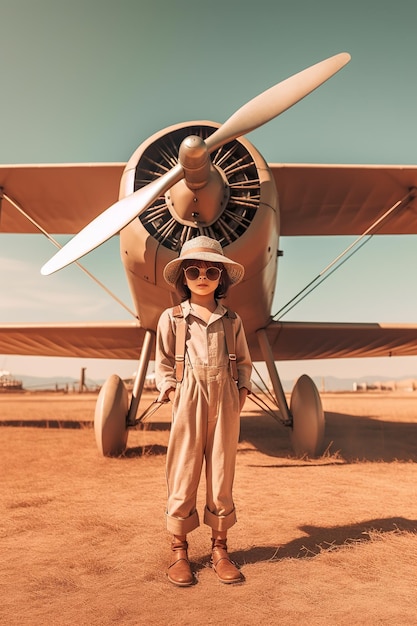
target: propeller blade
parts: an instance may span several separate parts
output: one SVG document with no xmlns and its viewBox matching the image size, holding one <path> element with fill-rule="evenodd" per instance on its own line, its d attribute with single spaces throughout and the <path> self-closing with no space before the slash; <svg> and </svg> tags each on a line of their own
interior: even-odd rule
<svg viewBox="0 0 417 626">
<path fill-rule="evenodd" d="M 209 152 L 261 126 L 289 108 L 314 90 L 349 62 L 351 56 L 347 53 L 340 53 L 306 69 L 265 91 L 240 108 L 217 130 L 205 140 Z M 49 275 L 63 268 L 99 246 L 121 230 L 137 217 L 161 195 L 184 177 L 184 170 L 178 163 L 175 167 L 136 192 L 114 204 L 91 222 L 52 257 L 41 269 L 42 275 Z"/>
<path fill-rule="evenodd" d="M 231 141 L 261 126 L 286 110 L 313 91 L 340 70 L 349 62 L 351 57 L 348 53 L 340 53 L 314 65 L 288 78 L 262 93 L 243 106 L 237 111 L 217 130 L 205 140 L 210 152 Z"/>
<path fill-rule="evenodd" d="M 99 246 L 109 239 L 132 221 L 161 195 L 183 177 L 182 165 L 178 164 L 176 166 L 157 179 L 111 206 L 91 222 L 75 236 L 52 257 L 41 269 L 41 274 L 49 275 L 65 267 Z"/>
</svg>

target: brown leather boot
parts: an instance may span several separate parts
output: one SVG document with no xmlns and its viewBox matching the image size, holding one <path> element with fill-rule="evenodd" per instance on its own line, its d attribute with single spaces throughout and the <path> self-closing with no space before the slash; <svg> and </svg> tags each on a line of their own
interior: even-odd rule
<svg viewBox="0 0 417 626">
<path fill-rule="evenodd" d="M 223 583 L 229 584 L 243 582 L 244 578 L 236 566 L 231 560 L 227 552 L 227 544 L 226 539 L 216 539 L 212 538 L 212 549 L 211 564 L 219 579 Z"/>
<path fill-rule="evenodd" d="M 179 541 L 173 540 L 171 545 L 172 555 L 171 564 L 169 565 L 167 575 L 170 582 L 178 586 L 189 586 L 194 583 L 194 579 L 188 558 L 188 545 L 187 541 Z"/>
</svg>

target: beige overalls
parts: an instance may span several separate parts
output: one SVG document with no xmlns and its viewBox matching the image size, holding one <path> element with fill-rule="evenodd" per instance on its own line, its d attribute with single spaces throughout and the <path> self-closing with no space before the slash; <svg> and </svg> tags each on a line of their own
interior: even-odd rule
<svg viewBox="0 0 417 626">
<path fill-rule="evenodd" d="M 227 530 L 237 521 L 232 495 L 236 456 L 240 425 L 239 388 L 244 387 L 250 390 L 251 360 L 240 316 L 235 319 L 238 384 L 232 378 L 222 319 L 228 309 L 219 303 L 207 324 L 193 312 L 190 301 L 182 303 L 183 313 L 188 325 L 187 330 L 184 375 L 181 383 L 176 383 L 175 370 L 175 344 L 176 324 L 171 307 L 162 314 L 158 325 L 155 362 L 157 386 L 161 397 L 171 388 L 176 388 L 172 412 L 172 422 L 167 454 L 166 468 L 168 495 L 166 518 L 168 532 L 178 535 L 187 534 L 199 526 L 199 517 L 196 508 L 197 492 L 204 459 L 206 466 L 206 503 L 203 522 L 216 531 Z"/>
</svg>

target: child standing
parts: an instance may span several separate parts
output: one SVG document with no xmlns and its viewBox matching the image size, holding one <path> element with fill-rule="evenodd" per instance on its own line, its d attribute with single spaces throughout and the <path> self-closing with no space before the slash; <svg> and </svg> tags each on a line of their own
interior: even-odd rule
<svg viewBox="0 0 417 626">
<path fill-rule="evenodd" d="M 158 323 L 155 362 L 159 401 L 171 400 L 172 404 L 172 422 L 167 454 L 166 469 L 168 493 L 166 517 L 168 531 L 173 534 L 171 563 L 168 569 L 168 579 L 175 585 L 188 587 L 194 580 L 187 554 L 187 534 L 199 527 L 199 518 L 196 506 L 197 491 L 204 459 L 206 466 L 206 503 L 203 522 L 212 528 L 212 566 L 221 582 L 228 583 L 242 582 L 242 576 L 227 554 L 227 530 L 237 522 L 232 492 L 240 424 L 240 413 L 250 388 L 252 364 L 241 319 L 217 301 L 226 296 L 228 288 L 243 280 L 244 267 L 224 256 L 221 245 L 215 240 L 205 236 L 199 236 L 184 243 L 179 258 L 168 263 L 164 270 L 164 279 L 176 289 L 182 300 L 181 305 L 165 310 Z"/>
</svg>

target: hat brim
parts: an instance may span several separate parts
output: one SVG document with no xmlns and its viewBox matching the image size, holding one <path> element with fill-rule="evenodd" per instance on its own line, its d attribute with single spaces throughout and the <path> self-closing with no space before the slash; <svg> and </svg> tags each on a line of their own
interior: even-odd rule
<svg viewBox="0 0 417 626">
<path fill-rule="evenodd" d="M 244 273 L 244 267 L 240 264 L 224 256 L 224 255 L 213 252 L 194 252 L 190 250 L 189 254 L 185 254 L 169 262 L 165 267 L 163 273 L 164 278 L 169 285 L 175 286 L 182 263 L 188 260 L 197 260 L 222 263 L 227 272 L 231 285 L 235 285 L 243 279 Z"/>
</svg>

